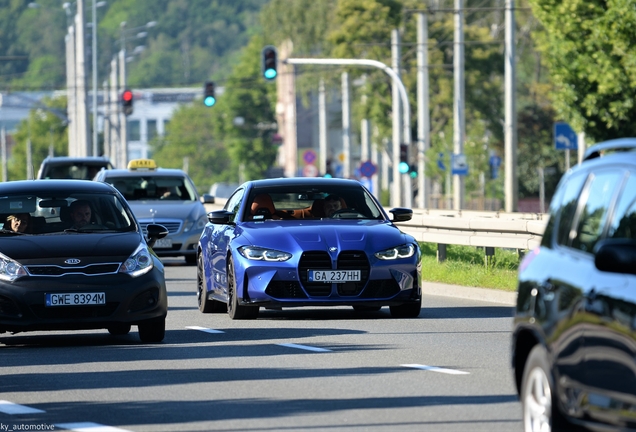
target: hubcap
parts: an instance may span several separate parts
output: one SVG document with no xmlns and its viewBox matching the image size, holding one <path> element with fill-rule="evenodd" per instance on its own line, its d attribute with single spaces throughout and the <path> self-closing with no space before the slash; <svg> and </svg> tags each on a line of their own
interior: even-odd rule
<svg viewBox="0 0 636 432">
<path fill-rule="evenodd" d="M 530 373 L 524 396 L 524 428 L 526 432 L 551 432 L 551 426 L 550 422 L 552 410 L 552 397 L 548 379 L 543 369 L 539 367 L 535 367 Z"/>
</svg>

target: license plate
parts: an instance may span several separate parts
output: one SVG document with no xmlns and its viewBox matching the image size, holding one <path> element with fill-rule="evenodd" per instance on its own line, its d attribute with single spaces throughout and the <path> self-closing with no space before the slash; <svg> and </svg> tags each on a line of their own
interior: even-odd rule
<svg viewBox="0 0 636 432">
<path fill-rule="evenodd" d="M 350 282 L 355 282 L 360 281 L 361 277 L 360 274 L 360 270 L 308 270 L 308 278 L 309 282 L 341 283 Z"/>
<path fill-rule="evenodd" d="M 62 306 L 97 305 L 102 305 L 106 304 L 105 297 L 105 293 L 101 292 L 96 293 L 63 293 L 51 294 L 49 293 L 45 294 L 45 304 L 47 307 Z"/>
<path fill-rule="evenodd" d="M 172 246 L 172 240 L 167 238 L 161 238 L 163 239 L 158 239 L 155 243 L 153 247 L 154 249 L 163 248 L 171 248 Z"/>
</svg>

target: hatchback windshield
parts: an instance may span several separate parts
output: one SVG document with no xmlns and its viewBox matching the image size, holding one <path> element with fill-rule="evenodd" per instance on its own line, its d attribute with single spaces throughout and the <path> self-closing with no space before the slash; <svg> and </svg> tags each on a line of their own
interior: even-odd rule
<svg viewBox="0 0 636 432">
<path fill-rule="evenodd" d="M 136 229 L 133 216 L 117 194 L 97 193 L 74 193 L 52 192 L 50 193 L 6 195 L 0 197 L 0 223 L 4 223 L 1 232 L 3 236 L 9 235 L 32 234 L 36 235 L 67 232 L 128 231 Z"/>
</svg>

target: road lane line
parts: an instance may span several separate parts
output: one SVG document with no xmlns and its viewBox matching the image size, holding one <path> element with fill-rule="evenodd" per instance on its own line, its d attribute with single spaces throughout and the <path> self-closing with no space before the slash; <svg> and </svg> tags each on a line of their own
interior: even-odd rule
<svg viewBox="0 0 636 432">
<path fill-rule="evenodd" d="M 20 414 L 26 414 L 45 413 L 45 411 L 33 408 L 26 406 L 13 403 L 9 401 L 4 400 L 0 400 L 0 412 L 11 415 Z"/>
<path fill-rule="evenodd" d="M 431 371 L 436 372 L 455 375 L 460 375 L 471 374 L 468 372 L 462 371 L 431 366 L 416 364 L 402 364 L 401 366 L 405 367 Z"/>
<path fill-rule="evenodd" d="M 74 423 L 69 423 L 55 424 L 55 426 L 68 430 L 79 432 L 131 432 L 131 431 L 123 429 L 91 422 L 78 422 Z"/>
<path fill-rule="evenodd" d="M 300 349 L 316 352 L 331 352 L 331 350 L 315 347 L 290 343 L 286 343 L 284 344 L 277 344 L 277 345 L 285 347 L 295 348 Z"/>
<path fill-rule="evenodd" d="M 215 334 L 221 333 L 225 333 L 225 332 L 218 330 L 211 329 L 203 327 L 197 326 L 186 326 L 187 329 L 197 330 L 208 333 Z"/>
</svg>

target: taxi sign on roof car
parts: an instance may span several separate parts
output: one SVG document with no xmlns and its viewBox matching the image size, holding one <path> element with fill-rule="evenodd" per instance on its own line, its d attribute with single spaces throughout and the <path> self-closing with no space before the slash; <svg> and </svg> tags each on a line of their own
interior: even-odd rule
<svg viewBox="0 0 636 432">
<path fill-rule="evenodd" d="M 129 162 L 127 166 L 129 170 L 156 170 L 157 166 L 155 161 L 151 159 L 134 159 Z"/>
</svg>

